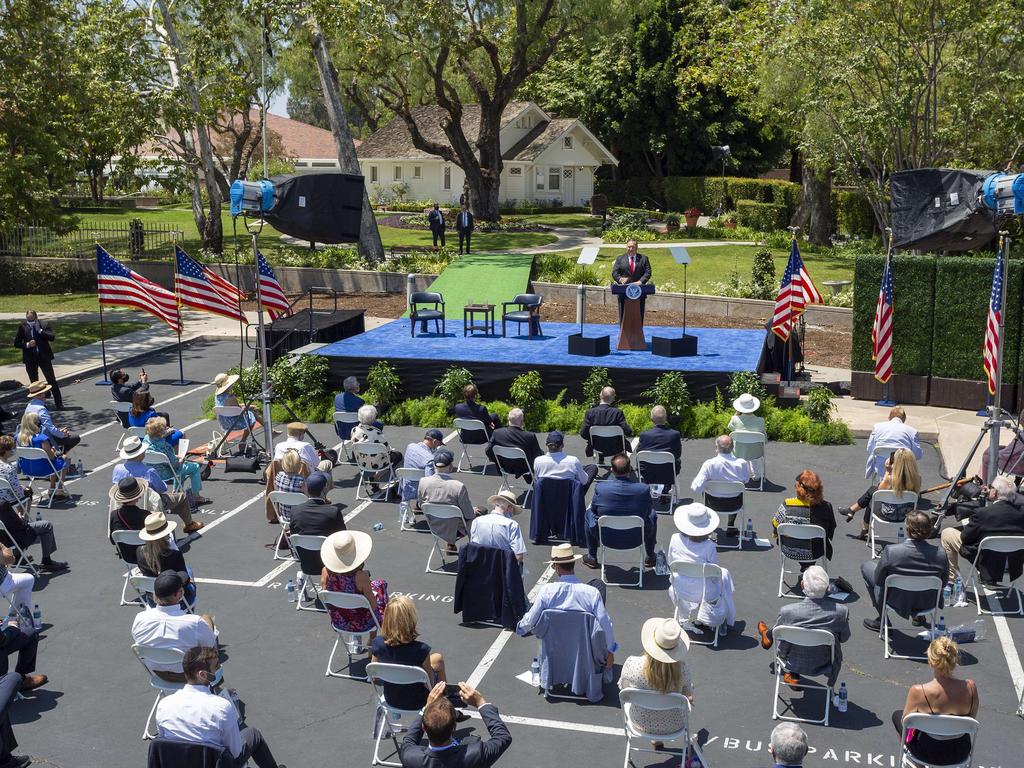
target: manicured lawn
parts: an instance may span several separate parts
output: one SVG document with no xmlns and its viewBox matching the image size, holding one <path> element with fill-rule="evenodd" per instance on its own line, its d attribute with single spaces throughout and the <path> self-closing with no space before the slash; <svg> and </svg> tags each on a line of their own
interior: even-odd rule
<svg viewBox="0 0 1024 768">
<path fill-rule="evenodd" d="M 545 226 L 583 229 L 587 229 L 596 226 L 600 223 L 601 218 L 587 214 L 573 213 L 552 213 L 550 214 L 539 214 L 524 216 L 527 220 L 536 222 Z"/>
<path fill-rule="evenodd" d="M 555 236 L 547 233 L 529 232 L 512 232 L 482 233 L 476 232 L 472 238 L 472 248 L 481 252 L 496 251 L 506 251 L 549 244 L 558 240 Z M 384 247 L 408 245 L 427 246 L 432 245 L 432 236 L 428 230 L 404 229 L 383 226 L 379 228 Z M 458 247 L 458 234 L 449 230 L 446 241 L 449 246 Z"/>
<path fill-rule="evenodd" d="M 691 259 L 687 277 L 688 291 L 711 293 L 711 283 L 728 283 L 734 271 L 738 272 L 740 279 L 749 283 L 754 254 L 759 250 L 758 246 L 725 245 L 721 246 L 695 247 L 687 249 Z M 681 291 L 683 286 L 683 267 L 675 263 L 668 249 L 641 246 L 639 250 L 650 258 L 652 266 L 652 282 L 666 290 Z M 850 261 L 805 252 L 802 256 L 809 273 L 821 292 L 827 295 L 827 290 L 823 284 L 825 280 L 852 279 L 853 265 Z M 603 282 L 611 283 L 611 267 L 615 257 L 624 252 L 620 249 L 602 248 L 593 267 L 599 274 Z M 781 281 L 789 254 L 788 250 L 772 250 L 777 281 Z M 574 259 L 578 256 L 578 251 L 559 252 Z"/>
<path fill-rule="evenodd" d="M 50 324 L 56 335 L 55 341 L 50 343 L 54 353 L 90 344 L 100 340 L 100 326 L 98 322 L 61 323 L 57 321 Z M 104 331 L 107 339 L 134 331 L 149 328 L 149 323 L 134 321 L 120 321 L 110 322 L 104 321 Z M 0 344 L 0 364 L 18 363 L 22 359 L 21 350 L 10 344 Z M 14 340 L 19 321 L 0 321 L 0 339 Z"/>
<path fill-rule="evenodd" d="M 100 310 L 96 293 L 75 293 L 73 294 L 43 294 L 21 295 L 0 295 L 0 312 L 23 312 L 34 308 L 40 315 L 47 312 L 94 311 Z M 106 307 L 103 312 L 108 312 Z"/>
</svg>

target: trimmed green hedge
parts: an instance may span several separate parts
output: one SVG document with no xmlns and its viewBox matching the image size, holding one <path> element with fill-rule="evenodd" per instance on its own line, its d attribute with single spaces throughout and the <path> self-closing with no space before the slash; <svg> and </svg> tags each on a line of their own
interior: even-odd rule
<svg viewBox="0 0 1024 768">
<path fill-rule="evenodd" d="M 665 178 L 663 185 L 665 206 L 668 210 L 681 212 L 693 207 L 697 207 L 704 211 L 706 190 L 705 177 L 692 177 L 674 176 Z"/>
<path fill-rule="evenodd" d="M 932 345 L 935 273 L 935 261 L 933 257 L 898 254 L 894 258 L 895 276 L 894 372 L 898 374 L 925 375 L 931 373 L 934 354 Z M 870 338 L 885 256 L 872 254 L 861 254 L 856 257 L 854 269 L 854 294 L 851 368 L 857 371 L 874 371 Z"/>
<path fill-rule="evenodd" d="M 837 231 L 841 234 L 866 238 L 871 237 L 878 231 L 873 211 L 867 199 L 862 193 L 844 190 L 833 190 L 832 197 L 832 206 L 836 217 Z"/>
<path fill-rule="evenodd" d="M 789 221 L 785 205 L 741 199 L 736 202 L 736 215 L 737 223 L 741 226 L 749 227 L 760 232 L 766 232 L 783 229 Z"/>
<path fill-rule="evenodd" d="M 704 203 L 706 210 L 713 210 L 722 204 L 727 194 L 738 207 L 738 201 L 746 200 L 783 206 L 785 210 L 785 219 L 787 223 L 799 205 L 802 191 L 800 185 L 788 181 L 731 177 L 706 177 Z"/>
<path fill-rule="evenodd" d="M 936 258 L 932 375 L 940 377 L 979 380 L 985 380 L 982 358 L 982 351 L 995 258 L 993 254 L 985 257 L 949 256 Z M 1007 299 L 1004 311 L 1005 328 L 1003 380 L 1008 383 L 1016 382 L 1019 363 L 1023 266 L 1019 261 L 1011 261 L 1007 286 Z"/>
<path fill-rule="evenodd" d="M 30 294 L 50 294 L 84 292 L 94 292 L 96 288 L 96 275 L 93 271 L 74 268 L 65 263 L 47 263 L 45 259 L 30 261 L 0 259 L 0 274 L 4 278 L 0 283 L 0 294 L 7 295 Z"/>
</svg>

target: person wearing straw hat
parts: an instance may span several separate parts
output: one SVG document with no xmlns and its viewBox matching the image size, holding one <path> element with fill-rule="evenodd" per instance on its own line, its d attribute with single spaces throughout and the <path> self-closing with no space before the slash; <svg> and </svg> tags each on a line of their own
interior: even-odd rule
<svg viewBox="0 0 1024 768">
<path fill-rule="evenodd" d="M 143 528 L 138 535 L 145 543 L 136 551 L 138 568 L 144 576 L 156 577 L 161 573 L 170 570 L 179 573 L 184 584 L 185 601 L 189 604 L 195 604 L 196 588 L 192 578 L 192 569 L 187 566 L 182 552 L 173 545 L 174 541 L 173 533 L 178 525 L 175 521 L 169 521 L 163 512 L 157 511 L 147 516 Z"/>
<path fill-rule="evenodd" d="M 632 688 L 651 691 L 663 694 L 681 693 L 693 702 L 693 685 L 689 670 L 684 661 L 688 653 L 690 640 L 673 618 L 650 618 L 643 624 L 640 632 L 643 655 L 628 656 L 623 664 L 618 685 L 620 689 Z M 654 736 L 674 733 L 687 727 L 687 710 L 682 708 L 670 710 L 655 710 L 634 706 L 630 710 L 630 720 L 638 730 Z M 664 746 L 662 742 L 654 740 L 652 744 L 656 750 Z"/>
<path fill-rule="evenodd" d="M 131 632 L 134 643 L 157 648 L 181 650 L 183 653 L 196 646 L 216 648 L 217 644 L 213 618 L 208 615 L 201 616 L 186 612 L 181 605 L 186 595 L 186 574 L 168 568 L 157 575 L 154 582 L 153 593 L 156 604 L 138 613 L 134 619 Z M 150 662 L 147 666 L 159 677 L 169 682 L 186 683 L 181 661 L 163 664 Z M 154 530 L 152 535 L 164 538 L 170 533 Z M 172 530 L 175 523 L 164 520 L 165 525 Z M 144 531 L 139 535 L 145 537 L 148 533 Z"/>
<path fill-rule="evenodd" d="M 227 432 L 244 431 L 244 436 L 248 437 L 252 429 L 261 427 L 259 415 L 253 407 L 245 407 L 238 416 L 217 416 L 220 427 Z M 236 374 L 218 373 L 212 383 L 215 389 L 215 405 L 241 407 L 233 389 L 240 377 Z"/>
<path fill-rule="evenodd" d="M 603 631 L 609 649 L 605 667 L 610 670 L 614 664 L 614 652 L 619 647 L 615 641 L 612 623 L 605 607 L 606 586 L 598 579 L 583 584 L 575 573 L 575 565 L 583 556 L 576 554 L 571 544 L 563 543 L 551 547 L 551 558 L 548 562 L 552 567 L 557 578 L 541 587 L 531 608 L 520 621 L 516 630 L 519 635 L 525 636 L 531 632 L 546 609 L 554 609 L 583 611 L 593 614 Z"/>
<path fill-rule="evenodd" d="M 167 464 L 156 465 L 157 472 L 166 483 L 173 478 L 175 473 L 180 477 L 183 489 L 189 497 L 191 505 L 195 508 L 211 503 L 210 499 L 202 495 L 202 468 L 199 463 L 187 460 L 183 461 L 179 460 L 178 455 L 172 444 L 181 434 L 180 430 L 171 430 L 163 417 L 153 417 L 148 420 L 145 427 L 146 432 L 143 442 L 149 451 L 161 453 L 167 458 Z"/>
<path fill-rule="evenodd" d="M 169 490 L 164 481 L 154 467 L 143 462 L 148 446 L 138 436 L 130 436 L 124 440 L 118 455 L 123 461 L 114 467 L 112 474 L 112 482 L 115 487 L 124 478 L 132 477 L 146 481 L 150 489 L 159 494 L 163 508 L 168 513 L 181 517 L 184 526 L 183 533 L 190 534 L 204 527 L 204 523 L 193 519 L 187 492 Z"/>
<path fill-rule="evenodd" d="M 714 628 L 723 624 L 731 625 L 735 622 L 734 587 L 728 570 L 723 568 L 723 579 L 709 579 L 705 588 L 704 578 L 672 574 L 669 593 L 678 615 L 684 617 L 684 627 L 698 630 L 704 627 Z M 673 515 L 673 520 L 679 532 L 672 536 L 667 556 L 669 564 L 676 562 L 705 563 L 719 565 L 719 557 L 716 544 L 708 538 L 717 528 L 720 522 L 718 514 L 701 503 L 678 506 Z"/>
<path fill-rule="evenodd" d="M 733 401 L 734 413 L 729 422 L 727 429 L 731 432 L 740 430 L 757 432 L 766 435 L 765 418 L 755 415 L 760 408 L 761 402 L 758 398 L 749 393 L 745 393 Z M 763 458 L 758 458 L 751 462 L 754 477 L 752 479 L 756 481 L 762 475 L 764 468 Z"/>
<path fill-rule="evenodd" d="M 321 547 L 320 554 L 324 567 L 321 573 L 321 588 L 332 591 L 364 595 L 376 616 L 378 623 L 382 623 L 388 600 L 387 581 L 380 579 L 372 579 L 364 566 L 372 550 L 373 544 L 371 537 L 363 531 L 338 531 L 327 537 Z M 345 609 L 328 606 L 333 626 L 340 631 L 355 633 L 367 632 L 375 626 L 368 609 Z M 371 634 L 371 641 L 375 635 Z"/>
<path fill-rule="evenodd" d="M 123 477 L 108 491 L 114 507 L 110 514 L 108 528 L 111 543 L 113 544 L 113 532 L 121 530 L 141 531 L 149 514 L 148 510 L 139 506 L 149 488 L 148 484 L 145 480 L 132 477 Z M 120 556 L 125 563 L 137 566 L 137 546 L 128 544 L 117 544 Z"/>
<path fill-rule="evenodd" d="M 52 391 L 51 385 L 42 381 L 35 381 L 29 385 L 27 392 L 28 402 L 24 414 L 33 413 L 38 414 L 41 431 L 53 442 L 61 447 L 66 455 L 81 442 L 81 437 L 67 429 L 56 426 L 46 406 L 46 399 Z"/>
<path fill-rule="evenodd" d="M 21 473 L 29 477 L 48 477 L 50 491 L 55 499 L 66 499 L 69 495 L 63 487 L 55 489 L 59 479 L 63 480 L 71 465 L 64 457 L 57 456 L 50 437 L 41 430 L 39 414 L 35 412 L 26 412 L 22 417 L 17 436 L 17 446 L 38 448 L 46 452 L 46 458 L 29 459 L 22 456 L 18 456 L 18 468 Z"/>
<path fill-rule="evenodd" d="M 490 507 L 490 513 L 475 518 L 472 523 L 470 533 L 470 542 L 485 547 L 490 547 L 512 551 L 521 565 L 526 548 L 519 524 L 512 517 L 521 514 L 523 508 L 518 505 L 516 496 L 511 490 L 505 489 L 489 497 L 487 502 Z"/>
</svg>

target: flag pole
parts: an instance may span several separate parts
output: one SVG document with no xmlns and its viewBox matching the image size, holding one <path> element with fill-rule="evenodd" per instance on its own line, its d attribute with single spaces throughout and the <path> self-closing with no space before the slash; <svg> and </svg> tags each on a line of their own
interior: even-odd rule
<svg viewBox="0 0 1024 768">
<path fill-rule="evenodd" d="M 179 379 L 170 383 L 174 386 L 182 386 L 189 385 L 193 382 L 185 379 L 183 371 L 182 332 L 183 320 L 182 311 L 182 307 L 178 285 L 177 252 L 176 235 L 172 240 L 173 255 L 174 261 L 174 288 L 178 312 L 177 324 L 176 328 L 177 336 L 177 347 L 179 366 Z"/>
<path fill-rule="evenodd" d="M 263 222 L 261 217 L 259 228 L 247 227 L 252 237 L 253 262 L 257 272 L 255 279 L 258 326 L 257 351 L 261 372 L 264 443 L 267 452 L 272 458 L 273 450 L 271 404 L 271 392 L 268 377 L 267 355 L 262 300 L 258 270 L 257 241 Z"/>
<path fill-rule="evenodd" d="M 890 395 L 889 384 L 892 374 L 890 373 L 889 379 L 883 383 L 883 390 L 881 399 L 875 402 L 875 405 L 879 407 L 895 407 L 898 403 Z M 892 228 L 888 227 L 885 230 L 888 235 L 888 244 L 885 263 L 883 270 L 883 280 L 885 275 L 885 271 L 891 269 L 893 233 Z M 893 350 L 893 365 L 895 361 L 894 350 Z M 895 302 L 895 297 L 893 297 L 893 305 Z"/>
<path fill-rule="evenodd" d="M 984 479 L 989 485 L 998 473 L 1000 430 L 1002 422 L 1001 396 L 1005 338 L 1005 325 L 1008 276 L 1008 262 L 1010 247 L 1010 237 L 1006 231 L 1001 231 L 1000 236 L 1000 245 L 997 257 L 1001 262 L 1002 279 L 1001 294 L 1000 332 L 996 358 L 995 388 L 989 421 L 991 428 L 989 434 L 990 441 L 988 451 L 988 476 Z"/>
<path fill-rule="evenodd" d="M 103 375 L 101 380 L 94 383 L 98 386 L 109 386 L 113 383 L 109 379 L 107 372 L 107 362 L 105 352 L 105 333 L 103 309 L 103 303 L 99 301 L 100 334 L 101 336 L 101 354 Z M 97 269 L 97 280 L 99 280 L 99 269 Z M 97 240 L 96 244 L 98 249 L 101 246 Z M 98 265 L 99 255 L 97 251 L 97 267 Z M 99 288 L 97 284 L 98 300 L 99 298 Z"/>
<path fill-rule="evenodd" d="M 793 379 L 795 364 L 794 333 L 795 329 L 791 327 L 789 335 L 786 342 L 787 358 L 787 376 L 786 380 L 791 386 Z M 791 233 L 791 250 L 795 246 L 800 227 L 790 226 L 788 228 Z"/>
</svg>

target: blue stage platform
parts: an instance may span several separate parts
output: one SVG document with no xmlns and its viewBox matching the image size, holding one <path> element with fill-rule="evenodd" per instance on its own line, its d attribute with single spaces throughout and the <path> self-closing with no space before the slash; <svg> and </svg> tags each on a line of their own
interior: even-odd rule
<svg viewBox="0 0 1024 768">
<path fill-rule="evenodd" d="M 372 330 L 322 347 L 315 353 L 328 358 L 334 387 L 347 375 L 365 376 L 366 369 L 378 360 L 387 360 L 398 368 L 408 397 L 429 394 L 438 375 L 453 364 L 469 368 L 487 397 L 487 384 L 507 383 L 524 371 L 539 370 L 550 395 L 565 387 L 571 396 L 580 394 L 579 387 L 588 369 L 597 366 L 608 368 L 621 396 L 637 396 L 664 371 L 682 371 L 695 394 L 713 394 L 714 387 L 722 384 L 732 372 L 756 370 L 766 331 L 734 329 L 687 328 L 688 332 L 698 338 L 698 356 L 671 358 L 653 356 L 649 350 L 651 336 L 680 336 L 680 327 L 645 327 L 648 351 L 617 351 L 618 326 L 587 324 L 585 336 L 610 335 L 611 354 L 597 358 L 568 354 L 568 336 L 578 332 L 577 324 L 543 322 L 543 339 L 529 339 L 524 335 L 486 336 L 481 333 L 463 337 L 463 322 L 448 320 L 443 337 L 431 331 L 410 337 L 409 320 L 396 320 Z"/>
</svg>

